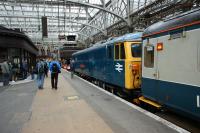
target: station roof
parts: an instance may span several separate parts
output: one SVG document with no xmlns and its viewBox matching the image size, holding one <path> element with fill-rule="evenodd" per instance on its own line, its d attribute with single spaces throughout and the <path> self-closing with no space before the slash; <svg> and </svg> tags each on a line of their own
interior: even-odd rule
<svg viewBox="0 0 200 133">
<path fill-rule="evenodd" d="M 130 4 L 130 11 L 135 11 L 145 6 L 150 3 L 156 0 L 136 0 L 132 1 L 130 0 L 128 4 L 126 0 L 66 0 L 2 0 L 0 3 L 0 24 L 8 28 L 21 30 L 31 38 L 34 43 L 40 42 L 41 44 L 45 42 L 48 43 L 59 43 L 59 35 L 76 35 L 80 39 L 85 39 L 100 31 L 100 32 L 104 32 L 105 29 L 111 25 L 122 19 L 124 21 L 127 16 L 127 5 Z M 47 17 L 48 33 L 48 37 L 43 39 L 42 34 L 42 17 Z M 89 31 L 89 27 L 95 29 L 94 31 L 87 33 L 84 31 Z"/>
</svg>

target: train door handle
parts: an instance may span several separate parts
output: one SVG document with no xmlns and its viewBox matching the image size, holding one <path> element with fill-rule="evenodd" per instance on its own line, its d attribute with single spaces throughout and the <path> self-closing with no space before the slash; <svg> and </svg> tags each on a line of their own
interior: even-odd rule
<svg viewBox="0 0 200 133">
<path fill-rule="evenodd" d="M 158 75 L 155 73 L 152 75 L 155 77 Z"/>
</svg>

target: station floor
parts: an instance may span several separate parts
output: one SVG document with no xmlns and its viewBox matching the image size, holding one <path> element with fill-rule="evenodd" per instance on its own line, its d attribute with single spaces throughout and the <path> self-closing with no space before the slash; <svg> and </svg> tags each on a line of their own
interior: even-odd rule
<svg viewBox="0 0 200 133">
<path fill-rule="evenodd" d="M 118 98 L 99 89 L 75 76 L 72 80 L 70 77 L 70 73 L 64 71 L 59 75 L 58 90 L 51 90 L 50 77 L 45 78 L 44 89 L 38 90 L 35 81 L 10 86 L 6 88 L 0 88 L 0 133 L 148 133 L 160 133 L 187 132 L 187 131 L 178 127 L 174 127 L 165 122 L 161 122 L 159 118 L 153 118 L 146 115 L 143 111 L 139 111 L 128 104 L 126 104 Z"/>
</svg>

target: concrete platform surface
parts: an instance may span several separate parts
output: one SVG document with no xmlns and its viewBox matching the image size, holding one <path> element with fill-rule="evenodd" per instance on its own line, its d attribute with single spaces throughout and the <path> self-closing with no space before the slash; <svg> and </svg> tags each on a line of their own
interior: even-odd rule
<svg viewBox="0 0 200 133">
<path fill-rule="evenodd" d="M 50 77 L 45 79 L 44 90 L 38 90 L 34 82 L 27 83 L 22 85 L 17 85 L 6 89 L 0 93 L 0 133 L 147 133 L 165 133 L 184 132 L 184 130 L 175 130 L 157 120 L 152 118 L 124 103 L 120 99 L 110 95 L 85 82 L 76 76 L 72 80 L 68 72 L 62 71 L 62 74 L 59 75 L 58 90 L 51 89 Z"/>
<path fill-rule="evenodd" d="M 84 99 L 80 99 L 75 96 L 78 96 L 78 93 L 71 86 L 65 78 L 61 75 L 59 75 L 59 81 L 58 90 L 52 90 L 51 87 L 50 82 L 50 78 L 46 79 L 45 83 L 44 88 L 43 90 L 38 90 L 38 91 L 35 97 L 32 108 L 32 115 L 30 119 L 24 126 L 22 130 L 22 133 L 112 133 L 113 131 L 96 112 L 88 105 Z"/>
<path fill-rule="evenodd" d="M 15 85 L 0 87 L 0 133 L 21 133 L 21 130 L 24 124 L 25 123 L 30 120 L 31 114 L 31 110 L 32 102 L 37 91 L 37 90 L 36 86 L 34 82 L 30 82 L 28 83 Z"/>
</svg>

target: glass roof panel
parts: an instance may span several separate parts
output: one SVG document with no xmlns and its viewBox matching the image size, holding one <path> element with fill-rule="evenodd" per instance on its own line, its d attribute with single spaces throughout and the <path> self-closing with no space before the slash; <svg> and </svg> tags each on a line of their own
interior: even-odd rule
<svg viewBox="0 0 200 133">
<path fill-rule="evenodd" d="M 101 1 L 102 0 L 87 0 L 90 2 L 88 3 L 95 4 L 102 4 Z"/>
<path fill-rule="evenodd" d="M 78 31 L 82 29 L 83 25 L 78 23 L 89 23 L 88 21 L 98 20 L 96 19 L 99 16 L 95 16 L 100 10 L 95 8 L 89 7 L 82 5 L 81 6 L 73 3 L 65 3 L 65 0 L 9 0 L 5 1 L 0 1 L 0 24 L 5 26 L 9 28 L 21 28 L 24 32 L 33 36 L 37 35 L 41 38 L 42 28 L 42 23 L 41 19 L 44 15 L 47 17 L 49 37 L 51 36 L 58 37 L 58 34 L 68 34 L 68 31 Z M 155 0 L 140 0 L 139 4 L 138 0 L 130 0 L 131 4 L 131 10 L 137 10 L 144 6 L 145 1 L 148 3 Z M 73 1 L 78 1 L 84 3 L 88 3 L 98 5 L 102 5 L 101 0 L 70 0 Z M 128 0 L 111 0 L 114 4 L 118 2 L 118 6 L 123 10 L 126 8 L 124 4 Z M 107 21 L 108 26 L 113 24 L 115 21 L 113 15 L 108 14 Z M 121 13 L 119 9 L 119 13 L 122 17 L 126 17 L 126 12 Z M 108 3 L 110 0 L 104 0 L 105 3 Z M 108 8 L 111 12 L 113 11 L 109 8 Z M 115 8 L 115 5 L 112 7 Z"/>
</svg>

